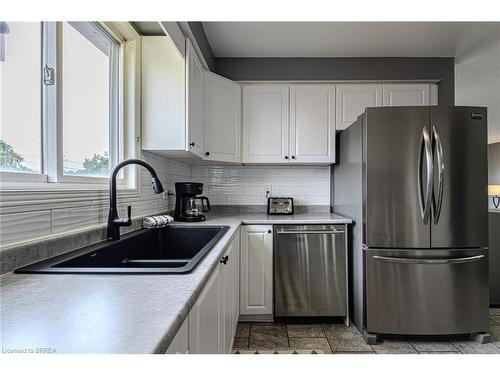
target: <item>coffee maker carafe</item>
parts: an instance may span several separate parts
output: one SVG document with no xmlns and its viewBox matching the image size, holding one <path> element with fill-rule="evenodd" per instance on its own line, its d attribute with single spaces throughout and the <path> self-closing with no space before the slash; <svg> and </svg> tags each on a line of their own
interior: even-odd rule
<svg viewBox="0 0 500 375">
<path fill-rule="evenodd" d="M 179 182 L 175 183 L 176 197 L 176 202 L 174 215 L 174 219 L 178 221 L 191 222 L 205 221 L 205 215 L 201 214 L 211 210 L 208 198 L 204 196 L 197 196 L 203 192 L 203 183 L 187 182 Z"/>
</svg>

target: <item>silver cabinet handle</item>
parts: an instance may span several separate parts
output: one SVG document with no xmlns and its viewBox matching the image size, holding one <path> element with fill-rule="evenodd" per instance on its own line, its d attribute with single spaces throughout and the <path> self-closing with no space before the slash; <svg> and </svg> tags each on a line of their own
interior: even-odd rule
<svg viewBox="0 0 500 375">
<path fill-rule="evenodd" d="M 444 185 L 444 161 L 442 145 L 441 139 L 435 127 L 433 125 L 433 136 L 435 141 L 436 147 L 437 158 L 438 168 L 438 194 L 434 209 L 434 224 L 437 224 L 439 220 L 443 197 Z"/>
<path fill-rule="evenodd" d="M 432 146 L 431 141 L 427 127 L 424 126 L 422 130 L 421 144 L 420 144 L 418 160 L 418 183 L 419 199 L 422 219 L 424 224 L 428 223 L 430 217 L 432 202 L 433 178 L 433 163 Z M 427 171 L 427 185 L 425 191 L 425 197 L 422 185 L 422 161 L 425 150 L 425 152 Z"/>
<path fill-rule="evenodd" d="M 336 230 L 293 230 L 287 231 L 279 230 L 275 233 L 280 234 L 342 234 L 346 233 L 344 231 Z"/>
<path fill-rule="evenodd" d="M 467 257 L 457 258 L 436 259 L 420 258 L 403 258 L 386 256 L 382 256 L 374 255 L 373 259 L 384 262 L 392 263 L 407 264 L 455 264 L 472 262 L 480 259 L 484 258 L 484 255 L 480 255 Z"/>
</svg>

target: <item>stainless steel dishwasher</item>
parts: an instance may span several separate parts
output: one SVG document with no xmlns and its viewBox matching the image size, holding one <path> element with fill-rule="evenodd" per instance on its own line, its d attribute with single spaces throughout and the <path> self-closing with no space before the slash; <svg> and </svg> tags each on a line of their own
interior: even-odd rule
<svg viewBox="0 0 500 375">
<path fill-rule="evenodd" d="M 331 317 L 338 316 L 345 317 L 346 325 L 349 325 L 347 292 L 348 288 L 347 269 L 347 225 L 274 225 L 274 317 Z"/>
</svg>

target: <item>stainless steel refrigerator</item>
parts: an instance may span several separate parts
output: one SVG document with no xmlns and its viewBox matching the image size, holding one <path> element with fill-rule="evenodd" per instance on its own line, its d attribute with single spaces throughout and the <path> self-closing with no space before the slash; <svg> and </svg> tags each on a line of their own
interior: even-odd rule
<svg viewBox="0 0 500 375">
<path fill-rule="evenodd" d="M 479 342 L 488 340 L 488 252 L 487 155 L 487 121 L 485 108 L 442 106 L 420 107 L 399 107 L 367 108 L 354 124 L 338 133 L 338 163 L 332 167 L 332 208 L 334 212 L 351 217 L 355 222 L 350 236 L 353 313 L 355 322 L 367 341 L 373 343 L 382 335 L 435 335 L 472 334 Z"/>
</svg>

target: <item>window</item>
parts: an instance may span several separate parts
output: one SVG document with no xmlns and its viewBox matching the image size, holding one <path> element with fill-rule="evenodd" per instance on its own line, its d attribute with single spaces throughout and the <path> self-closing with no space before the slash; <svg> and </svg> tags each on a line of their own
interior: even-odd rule
<svg viewBox="0 0 500 375">
<path fill-rule="evenodd" d="M 63 144 L 63 175 L 108 176 L 110 167 L 110 149 L 118 143 L 110 142 L 114 137 L 117 119 L 114 115 L 116 105 L 117 63 L 116 65 L 118 43 L 110 37 L 95 24 L 83 22 L 62 23 L 62 122 Z"/>
<path fill-rule="evenodd" d="M 0 38 L 0 111 L 1 121 L 0 144 L 1 148 L 0 169 L 2 180 L 15 181 L 39 181 L 63 183 L 105 183 L 111 168 L 123 153 L 123 131 L 120 127 L 121 119 L 120 90 L 122 86 L 120 72 L 124 43 L 97 22 L 7 22 L 2 22 Z"/>
<path fill-rule="evenodd" d="M 0 170 L 12 172 L 41 173 L 42 169 L 42 150 L 41 146 L 42 132 L 41 107 L 41 74 L 42 42 L 42 23 L 30 22 L 10 22 L 4 23 L 0 43 L 0 95 Z"/>
</svg>

